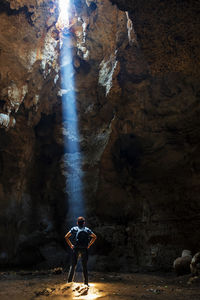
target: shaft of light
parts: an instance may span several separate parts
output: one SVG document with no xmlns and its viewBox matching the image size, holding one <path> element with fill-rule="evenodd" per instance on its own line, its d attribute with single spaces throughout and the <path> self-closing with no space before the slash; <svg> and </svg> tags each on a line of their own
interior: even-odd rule
<svg viewBox="0 0 200 300">
<path fill-rule="evenodd" d="M 80 150 L 80 138 L 78 124 L 78 120 L 76 104 L 76 100 L 74 76 L 74 72 L 71 42 L 71 34 L 69 28 L 69 22 L 70 9 L 69 0 L 60 0 L 59 5 L 60 12 L 59 19 L 65 27 L 64 31 L 65 31 L 61 38 L 61 54 L 60 58 L 61 76 L 62 100 L 63 130 L 65 152 L 64 159 L 66 170 L 66 191 L 68 195 L 68 219 L 69 223 L 74 222 L 74 219 L 81 215 L 85 215 L 85 209 L 83 199 L 83 186 L 82 182 L 83 178 L 82 165 L 82 154 Z"/>
</svg>

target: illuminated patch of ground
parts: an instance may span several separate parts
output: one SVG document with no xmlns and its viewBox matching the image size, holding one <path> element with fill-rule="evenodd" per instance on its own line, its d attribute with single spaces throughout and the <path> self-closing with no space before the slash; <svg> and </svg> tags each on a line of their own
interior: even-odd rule
<svg viewBox="0 0 200 300">
<path fill-rule="evenodd" d="M 51 294 L 54 295 L 61 296 L 59 295 L 65 296 L 69 296 L 69 294 L 75 299 L 91 300 L 96 299 L 104 295 L 103 294 L 98 288 L 97 288 L 95 284 L 90 284 L 89 287 L 86 285 L 79 283 L 69 283 L 62 285 L 54 290 Z"/>
</svg>

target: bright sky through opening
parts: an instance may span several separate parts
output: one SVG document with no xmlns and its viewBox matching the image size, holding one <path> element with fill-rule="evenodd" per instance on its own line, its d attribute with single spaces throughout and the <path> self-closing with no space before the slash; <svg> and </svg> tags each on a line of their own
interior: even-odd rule
<svg viewBox="0 0 200 300">
<path fill-rule="evenodd" d="M 59 0 L 59 8 L 60 12 L 59 16 L 59 20 L 61 23 L 62 24 L 66 26 L 69 26 L 69 12 L 70 0 Z"/>
</svg>

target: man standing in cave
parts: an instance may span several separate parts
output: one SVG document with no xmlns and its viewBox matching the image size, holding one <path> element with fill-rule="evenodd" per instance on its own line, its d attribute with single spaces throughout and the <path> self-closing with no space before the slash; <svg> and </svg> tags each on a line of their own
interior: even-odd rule
<svg viewBox="0 0 200 300">
<path fill-rule="evenodd" d="M 88 286 L 88 272 L 87 268 L 88 254 L 88 250 L 95 241 L 97 237 L 96 236 L 89 228 L 85 227 L 85 219 L 82 217 L 78 217 L 77 222 L 77 226 L 71 228 L 69 232 L 65 235 L 65 239 L 68 244 L 72 250 L 72 263 L 70 269 L 68 278 L 68 282 L 72 282 L 73 280 L 74 274 L 78 259 L 79 256 L 81 256 L 82 267 L 84 279 L 84 283 Z M 72 242 L 69 240 L 72 239 Z"/>
</svg>

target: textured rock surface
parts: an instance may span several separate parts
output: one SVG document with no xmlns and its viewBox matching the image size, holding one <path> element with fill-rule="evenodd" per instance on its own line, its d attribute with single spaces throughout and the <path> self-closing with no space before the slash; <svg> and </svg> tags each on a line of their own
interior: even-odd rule
<svg viewBox="0 0 200 300">
<path fill-rule="evenodd" d="M 199 194 L 199 149 L 200 145 L 199 130 L 200 125 L 198 49 L 199 34 L 197 25 L 198 1 L 119 1 L 81 1 L 72 1 L 72 17 L 70 21 L 70 35 L 64 35 L 62 39 L 70 39 L 80 131 L 80 144 L 84 157 L 83 168 L 86 206 L 89 224 L 98 235 L 96 254 L 91 261 L 91 266 L 100 269 L 134 271 L 138 266 L 151 268 L 168 268 L 184 247 L 196 252 L 200 248 L 198 235 L 200 210 Z M 58 22 L 58 1 L 23 0 L 19 1 L 2 1 L 0 5 L 1 28 L 0 55 L 1 72 L 0 125 L 0 238 L 5 241 L 0 247 L 0 263 L 5 264 L 65 264 L 68 260 L 64 244 L 63 236 L 67 228 L 66 216 L 68 208 L 67 193 L 65 189 L 65 177 L 69 154 L 65 152 L 63 145 L 62 95 L 60 69 L 60 41 L 62 24 Z M 64 65 L 69 64 L 68 57 L 63 57 Z"/>
</svg>

